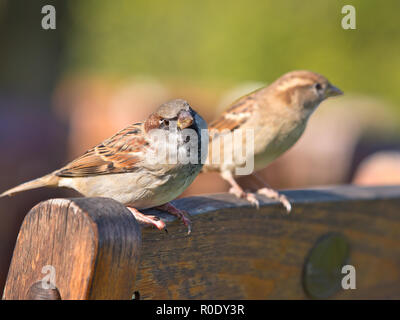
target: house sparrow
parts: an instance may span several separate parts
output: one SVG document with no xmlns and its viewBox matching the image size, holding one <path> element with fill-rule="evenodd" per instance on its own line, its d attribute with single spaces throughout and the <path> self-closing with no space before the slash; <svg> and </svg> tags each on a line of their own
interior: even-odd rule
<svg viewBox="0 0 400 320">
<path fill-rule="evenodd" d="M 253 193 L 246 193 L 235 180 L 236 171 L 247 163 L 251 162 L 254 166 L 247 174 L 253 175 L 264 187 L 256 192 L 281 202 L 289 213 L 292 206 L 286 197 L 272 189 L 253 172 L 265 167 L 296 143 L 304 131 L 309 117 L 321 102 L 327 98 L 343 94 L 341 90 L 332 85 L 325 77 L 310 71 L 293 71 L 282 76 L 270 85 L 264 88 L 259 89 L 239 99 L 230 106 L 222 115 L 209 125 L 210 133 L 210 139 L 208 157 L 207 161 L 203 168 L 203 172 L 218 171 L 221 175 L 231 186 L 230 192 L 240 198 L 245 198 L 258 207 L 258 201 Z M 254 152 L 242 157 L 235 157 L 230 154 L 243 154 L 243 150 L 239 150 L 241 144 L 246 146 L 246 141 L 252 145 Z M 230 134 L 235 134 L 239 131 L 243 132 L 238 142 L 234 139 L 223 140 Z M 244 134 L 248 128 L 253 136 L 249 138 Z"/>
<path fill-rule="evenodd" d="M 40 178 L 24 183 L 1 194 L 0 197 L 31 189 L 42 187 L 66 187 L 74 189 L 87 197 L 107 197 L 123 203 L 132 213 L 140 223 L 153 225 L 159 229 L 165 228 L 165 223 L 156 217 L 142 214 L 138 209 L 155 208 L 166 211 L 180 218 L 187 227 L 190 234 L 191 224 L 187 213 L 174 207 L 168 202 L 179 196 L 192 182 L 200 171 L 204 162 L 201 158 L 201 138 L 196 141 L 197 145 L 195 149 L 195 161 L 183 163 L 176 157 L 170 161 L 165 156 L 161 158 L 162 149 L 167 157 L 175 151 L 177 155 L 187 155 L 190 151 L 186 132 L 191 132 L 200 136 L 200 130 L 208 128 L 205 121 L 193 110 L 185 100 L 177 99 L 163 104 L 142 123 L 134 123 L 88 151 L 62 168 Z M 163 140 L 159 137 L 169 138 Z"/>
</svg>

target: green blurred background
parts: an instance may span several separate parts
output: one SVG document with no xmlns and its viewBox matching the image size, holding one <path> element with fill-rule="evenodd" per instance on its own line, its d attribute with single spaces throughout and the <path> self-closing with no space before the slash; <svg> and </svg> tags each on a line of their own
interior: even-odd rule
<svg viewBox="0 0 400 320">
<path fill-rule="evenodd" d="M 400 105 L 400 25 L 398 17 L 400 10 L 400 0 L 377 1 L 373 0 L 344 1 L 334 0 L 319 1 L 315 0 L 302 1 L 288 0 L 276 1 L 258 0 L 236 1 L 122 1 L 91 0 L 47 1 L 0 0 L 1 60 L 0 88 L 30 95 L 47 94 L 55 84 L 54 80 L 66 74 L 86 73 L 120 77 L 135 74 L 154 75 L 161 78 L 205 83 L 215 85 L 227 85 L 244 80 L 271 81 L 285 72 L 294 69 L 311 69 L 327 75 L 336 82 L 341 84 L 345 91 L 358 92 L 380 96 Z M 57 31 L 45 31 L 41 29 L 41 7 L 45 4 L 53 4 L 57 10 Z M 357 30 L 345 30 L 341 28 L 342 6 L 350 3 L 356 7 Z"/>
<path fill-rule="evenodd" d="M 193 1 L 153 1 L 149 2 L 119 1 L 89 1 L 69 2 L 73 31 L 68 39 L 67 64 L 66 71 L 85 71 L 125 75 L 133 73 L 149 73 L 168 78 L 173 77 L 210 82 L 234 82 L 248 80 L 271 81 L 287 71 L 295 69 L 311 69 L 327 75 L 339 83 L 348 91 L 357 91 L 385 97 L 400 104 L 400 35 L 398 15 L 400 11 L 400 1 L 389 0 L 382 3 L 372 0 L 351 1 L 357 11 L 357 30 L 343 30 L 340 23 L 342 18 L 341 8 L 350 1 L 288 1 L 218 1 L 206 0 L 201 2 Z"/>
<path fill-rule="evenodd" d="M 54 170 L 127 124 L 142 120 L 151 109 L 168 99 L 184 97 L 209 121 L 234 98 L 295 69 L 309 69 L 325 75 L 346 93 L 344 97 L 324 103 L 312 118 L 304 138 L 290 151 L 263 173 L 273 187 L 285 188 L 338 183 L 383 184 L 382 177 L 390 177 L 390 183 L 400 183 L 400 19 L 400 0 L 349 0 L 307 0 L 188 1 L 66 0 L 0 0 L 0 192 L 17 184 Z M 12 198 L 0 199 L 0 292 L 4 283 L 18 230 L 24 216 L 32 206 L 44 199 L 74 195 L 66 190 L 35 190 Z M 357 180 L 357 170 L 364 159 L 379 151 L 395 151 L 384 159 L 383 171 L 374 171 L 365 178 Z M 216 176 L 209 178 L 198 177 L 199 181 L 189 188 L 185 195 L 227 190 L 227 185 Z M 42 7 L 48 3 L 56 7 L 56 30 L 42 30 Z M 341 24 L 343 6 L 349 4 L 356 8 L 356 30 L 343 30 Z"/>
</svg>

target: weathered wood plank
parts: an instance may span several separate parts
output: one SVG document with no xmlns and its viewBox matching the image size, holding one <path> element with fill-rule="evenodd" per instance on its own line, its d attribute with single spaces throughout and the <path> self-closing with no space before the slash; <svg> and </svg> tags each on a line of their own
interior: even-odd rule
<svg viewBox="0 0 400 320">
<path fill-rule="evenodd" d="M 187 237 L 185 227 L 179 222 L 160 213 L 168 222 L 168 234 L 150 229 L 143 230 L 142 255 L 135 287 L 143 299 L 299 299 L 310 297 L 304 291 L 305 264 L 311 250 L 322 237 L 333 233 L 343 236 L 350 250 L 348 263 L 356 268 L 356 290 L 340 290 L 331 297 L 347 299 L 372 298 L 400 298 L 400 187 L 358 188 L 350 185 L 326 188 L 288 191 L 284 192 L 292 201 L 294 209 L 288 216 L 280 205 L 261 197 L 261 209 L 256 210 L 243 201 L 226 194 L 180 199 L 174 202 L 177 207 L 188 210 L 192 215 L 193 233 Z M 321 258 L 331 260 L 335 252 Z"/>
<path fill-rule="evenodd" d="M 149 229 L 143 229 L 143 245 L 137 281 L 135 275 L 139 257 L 140 229 L 128 210 L 114 201 L 100 198 L 56 199 L 41 203 L 31 210 L 25 219 L 18 238 L 3 298 L 12 299 L 129 299 L 135 290 L 139 290 L 142 298 L 175 299 L 260 299 L 330 297 L 350 299 L 367 298 L 400 298 L 400 187 L 360 188 L 348 186 L 284 192 L 293 201 L 294 209 L 289 216 L 279 204 L 262 198 L 260 211 L 250 207 L 246 201 L 238 200 L 226 194 L 187 198 L 175 201 L 175 205 L 193 214 L 193 234 L 187 237 L 185 227 L 170 216 L 156 212 L 168 222 L 169 234 Z M 343 264 L 351 264 L 356 268 L 357 290 L 344 290 L 340 288 L 340 269 Z M 56 290 L 43 291 L 40 282 L 45 276 L 41 271 L 45 265 L 54 266 L 56 273 Z"/>
<path fill-rule="evenodd" d="M 141 242 L 141 236 L 140 227 L 127 209 L 121 204 L 111 199 L 99 198 L 77 198 L 75 199 L 54 199 L 43 202 L 34 207 L 27 215 L 22 225 L 15 248 L 4 292 L 3 299 L 55 299 L 58 295 L 62 299 L 128 299 L 132 298 Z M 56 288 L 53 293 L 48 289 L 44 290 L 41 282 L 51 271 L 51 267 L 55 271 L 54 280 Z"/>
</svg>

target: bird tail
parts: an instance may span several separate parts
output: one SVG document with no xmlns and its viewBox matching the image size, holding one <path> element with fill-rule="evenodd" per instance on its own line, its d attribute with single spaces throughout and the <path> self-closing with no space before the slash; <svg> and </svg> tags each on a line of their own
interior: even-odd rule
<svg viewBox="0 0 400 320">
<path fill-rule="evenodd" d="M 19 185 L 6 191 L 1 194 L 0 193 L 0 198 L 8 195 L 9 196 L 13 195 L 13 194 L 32 189 L 43 187 L 54 187 L 58 186 L 59 177 L 58 177 L 53 174 L 48 174 L 48 175 L 35 179 Z"/>
</svg>

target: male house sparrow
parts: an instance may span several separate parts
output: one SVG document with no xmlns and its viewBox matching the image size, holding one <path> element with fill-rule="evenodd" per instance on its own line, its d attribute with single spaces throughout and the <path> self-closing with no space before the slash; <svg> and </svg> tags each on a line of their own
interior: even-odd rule
<svg viewBox="0 0 400 320">
<path fill-rule="evenodd" d="M 235 180 L 235 171 L 249 161 L 254 160 L 254 171 L 261 170 L 296 143 L 304 131 L 309 117 L 321 102 L 329 97 L 344 94 L 341 90 L 332 85 L 325 77 L 310 71 L 293 71 L 282 76 L 270 85 L 264 88 L 259 89 L 239 99 L 230 106 L 222 115 L 209 125 L 210 133 L 210 139 L 208 157 L 207 161 L 203 168 L 203 172 L 218 171 L 221 175 L 231 186 L 230 192 L 238 197 L 245 198 L 258 207 L 258 201 L 253 193 L 245 193 Z M 241 157 L 227 157 L 227 152 L 241 154 L 243 150 L 236 150 L 242 147 L 234 139 L 223 140 L 228 135 L 242 131 L 241 141 L 245 146 L 247 137 L 244 132 L 248 129 L 252 130 L 254 136 L 246 143 L 253 143 L 254 153 Z M 271 188 L 252 172 L 250 172 L 264 187 L 258 190 L 257 192 L 273 199 L 279 200 L 285 207 L 287 211 L 291 212 L 291 205 L 287 198 Z"/>
<path fill-rule="evenodd" d="M 190 151 L 185 132 L 192 130 L 200 137 L 200 130 L 208 128 L 205 121 L 193 110 L 185 100 L 177 99 L 163 104 L 142 123 L 134 123 L 88 151 L 62 168 L 40 178 L 24 183 L 1 194 L 0 197 L 39 187 L 66 187 L 74 189 L 87 197 L 108 197 L 123 203 L 132 213 L 140 223 L 153 225 L 162 230 L 166 225 L 156 217 L 143 214 L 137 210 L 154 207 L 168 212 L 179 217 L 188 228 L 189 234 L 191 229 L 190 221 L 185 212 L 174 207 L 168 202 L 176 198 L 190 185 L 202 168 L 201 153 L 201 142 L 199 138 L 195 156 L 198 160 L 185 163 L 181 161 L 163 161 L 162 157 L 157 159 L 161 150 L 175 150 L 177 154 L 185 154 Z M 168 140 L 155 139 L 151 133 L 155 132 L 164 133 Z"/>
</svg>

